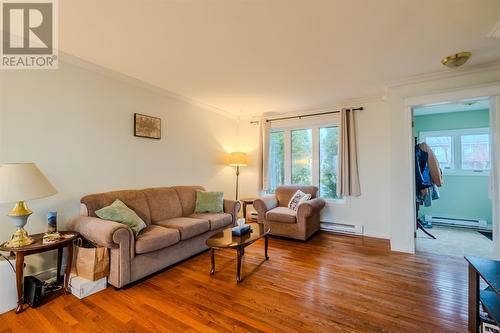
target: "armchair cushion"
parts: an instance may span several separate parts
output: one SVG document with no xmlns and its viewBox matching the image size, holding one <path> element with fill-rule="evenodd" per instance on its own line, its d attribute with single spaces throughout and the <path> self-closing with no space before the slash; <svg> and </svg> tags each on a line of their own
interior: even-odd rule
<svg viewBox="0 0 500 333">
<path fill-rule="evenodd" d="M 311 199 L 311 194 L 307 194 L 301 191 L 302 190 L 297 190 L 290 200 L 288 204 L 288 208 L 292 209 L 292 210 L 296 211 L 300 203 L 304 202 Z"/>
<path fill-rule="evenodd" d="M 209 221 L 205 219 L 192 218 L 186 217 L 179 217 L 156 222 L 155 224 L 163 227 L 168 228 L 176 229 L 179 231 L 181 240 L 186 240 L 201 234 L 207 231 L 209 231 L 210 227 Z"/>
<path fill-rule="evenodd" d="M 232 215 L 227 213 L 214 214 L 207 213 L 203 213 L 199 214 L 193 214 L 188 217 L 201 219 L 206 220 L 208 220 L 210 224 L 210 230 L 214 230 L 222 228 L 232 224 L 233 220 Z"/>
<path fill-rule="evenodd" d="M 296 223 L 297 221 L 297 212 L 287 207 L 277 207 L 270 210 L 266 213 L 266 220 L 268 221 L 286 223 Z"/>
<path fill-rule="evenodd" d="M 152 252 L 175 244 L 180 241 L 180 234 L 178 230 L 174 229 L 165 228 L 160 226 L 154 225 L 150 225 L 143 230 L 138 236 L 135 242 L 135 250 L 136 254 L 140 254 Z"/>
</svg>

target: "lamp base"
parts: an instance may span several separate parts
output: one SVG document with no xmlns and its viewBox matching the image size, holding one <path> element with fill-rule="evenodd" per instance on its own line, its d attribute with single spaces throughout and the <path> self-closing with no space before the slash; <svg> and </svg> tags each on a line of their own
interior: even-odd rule
<svg viewBox="0 0 500 333">
<path fill-rule="evenodd" d="M 26 246 L 32 244 L 34 241 L 34 239 L 28 236 L 28 234 L 24 228 L 20 227 L 15 232 L 12 236 L 11 240 L 10 240 L 4 244 L 5 247 L 14 248 Z"/>
<path fill-rule="evenodd" d="M 27 223 L 28 219 L 32 212 L 26 205 L 25 201 L 18 201 L 15 206 L 8 214 L 8 215 L 14 222 L 17 228 L 10 241 L 6 242 L 4 246 L 14 248 L 30 245 L 34 242 L 33 238 L 29 237 L 24 227 Z"/>
</svg>

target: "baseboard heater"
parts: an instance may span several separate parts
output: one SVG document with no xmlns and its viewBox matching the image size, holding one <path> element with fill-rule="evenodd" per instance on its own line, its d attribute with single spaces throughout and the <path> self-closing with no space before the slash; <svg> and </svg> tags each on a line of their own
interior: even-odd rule
<svg viewBox="0 0 500 333">
<path fill-rule="evenodd" d="M 487 224 L 486 220 L 478 219 L 466 219 L 460 218 L 444 217 L 425 215 L 425 221 L 437 225 L 445 225 L 459 227 L 472 228 L 483 229 L 487 229 Z"/>
<path fill-rule="evenodd" d="M 363 235 L 363 226 L 359 226 L 344 224 L 327 222 L 323 222 L 320 224 L 321 230 L 335 232 L 348 234 L 359 235 Z"/>
</svg>

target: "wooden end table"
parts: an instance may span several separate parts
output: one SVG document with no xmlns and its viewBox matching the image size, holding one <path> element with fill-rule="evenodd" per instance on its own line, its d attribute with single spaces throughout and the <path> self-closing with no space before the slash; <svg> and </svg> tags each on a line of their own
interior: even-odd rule
<svg viewBox="0 0 500 333">
<path fill-rule="evenodd" d="M 479 311 L 480 301 L 487 312 L 496 325 L 500 324 L 500 261 L 474 257 L 470 256 L 466 256 L 465 258 L 469 265 L 469 289 L 468 324 L 469 332 L 474 333 L 478 333 L 481 322 Z M 485 290 L 480 290 L 480 277 L 490 286 Z"/>
<path fill-rule="evenodd" d="M 242 202 L 242 208 L 243 218 L 247 219 L 247 205 L 253 205 L 254 201 L 258 198 L 244 198 L 239 200 Z"/>
<path fill-rule="evenodd" d="M 242 281 L 241 274 L 241 263 L 245 247 L 251 244 L 261 238 L 265 238 L 265 246 L 264 248 L 265 260 L 269 260 L 268 251 L 268 236 L 270 232 L 270 228 L 268 225 L 255 223 L 249 223 L 253 232 L 238 236 L 232 235 L 232 227 L 227 228 L 211 236 L 206 242 L 207 246 L 211 248 L 211 269 L 210 274 L 215 275 L 215 249 L 230 248 L 237 250 L 237 268 L 236 279 L 238 283 Z"/>
<path fill-rule="evenodd" d="M 26 246 L 14 248 L 5 246 L 5 243 L 0 246 L 0 251 L 9 252 L 16 255 L 16 281 L 18 300 L 18 305 L 16 309 L 16 313 L 22 312 L 24 303 L 23 296 L 24 268 L 24 260 L 25 256 L 44 252 L 57 249 L 58 250 L 57 271 L 57 282 L 60 283 L 62 279 L 61 274 L 60 276 L 62 262 L 63 250 L 66 246 L 68 253 L 66 267 L 66 275 L 64 281 L 64 288 L 65 292 L 69 292 L 68 284 L 72 266 L 73 252 L 73 241 L 80 238 L 80 233 L 64 231 L 63 232 L 59 232 L 63 238 L 53 243 L 47 244 L 43 244 L 42 239 L 45 233 L 30 235 L 35 241 L 31 244 Z"/>
</svg>

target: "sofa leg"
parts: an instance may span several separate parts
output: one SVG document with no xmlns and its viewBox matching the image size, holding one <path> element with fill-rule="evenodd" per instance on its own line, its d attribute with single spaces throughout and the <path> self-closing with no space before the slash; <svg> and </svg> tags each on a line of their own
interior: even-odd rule
<svg viewBox="0 0 500 333">
<path fill-rule="evenodd" d="M 117 291 L 121 291 L 122 289 L 123 288 L 115 287 L 114 286 L 114 290 Z"/>
</svg>

